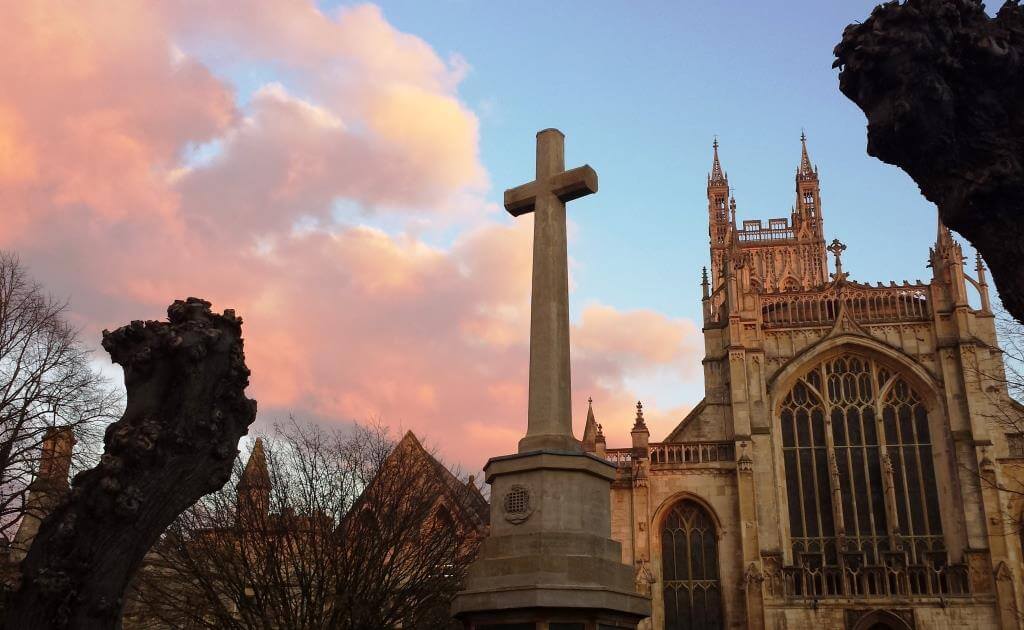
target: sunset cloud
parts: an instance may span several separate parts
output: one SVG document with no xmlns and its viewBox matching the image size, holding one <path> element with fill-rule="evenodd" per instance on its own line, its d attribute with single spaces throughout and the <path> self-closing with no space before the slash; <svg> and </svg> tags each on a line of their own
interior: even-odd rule
<svg viewBox="0 0 1024 630">
<path fill-rule="evenodd" d="M 393 28 L 376 6 L 362 5 L 326 15 L 306 0 L 261 0 L 245 3 L 153 2 L 63 2 L 39 0 L 0 7 L 8 52 L 0 62 L 0 208 L 3 218 L 0 247 L 16 251 L 50 289 L 72 299 L 73 316 L 89 338 L 132 319 L 160 317 L 170 300 L 197 294 L 220 308 L 235 307 L 245 319 L 246 352 L 263 423 L 290 414 L 325 421 L 380 419 L 423 435 L 450 459 L 475 468 L 489 455 L 511 451 L 525 424 L 532 221 L 500 222 L 486 198 L 489 182 L 479 158 L 479 121 L 457 94 L 468 65 L 457 57 L 442 59 L 424 40 Z M 636 400 L 626 381 L 636 374 L 694 366 L 700 350 L 693 324 L 646 310 L 626 311 L 592 303 L 573 327 L 575 408 L 581 423 L 587 395 L 595 398 L 608 429 L 626 438 Z M 231 69 L 243 64 L 262 64 L 273 79 L 242 93 Z M 652 431 L 673 425 L 685 410 L 650 407 Z M 427 241 L 421 230 L 454 225 L 454 237 Z M 370 219 L 384 215 L 395 218 L 397 228 L 384 230 Z M 207 58 L 232 59 L 220 67 Z"/>
</svg>

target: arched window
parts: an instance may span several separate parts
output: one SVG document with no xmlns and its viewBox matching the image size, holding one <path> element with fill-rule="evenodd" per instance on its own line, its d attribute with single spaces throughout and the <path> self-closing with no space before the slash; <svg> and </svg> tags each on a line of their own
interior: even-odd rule
<svg viewBox="0 0 1024 630">
<path fill-rule="evenodd" d="M 930 553 L 945 557 L 927 412 L 921 397 L 904 377 L 868 357 L 850 353 L 826 360 L 804 374 L 785 397 L 780 412 L 792 548 L 795 563 L 806 566 L 837 565 L 840 561 L 881 565 L 886 551 L 906 551 L 910 564 L 925 564 Z"/>
<path fill-rule="evenodd" d="M 710 630 L 722 628 L 721 593 L 718 568 L 717 539 L 714 524 L 705 509 L 694 501 L 684 500 L 672 508 L 662 529 L 662 569 L 664 580 L 665 630 Z"/>
</svg>

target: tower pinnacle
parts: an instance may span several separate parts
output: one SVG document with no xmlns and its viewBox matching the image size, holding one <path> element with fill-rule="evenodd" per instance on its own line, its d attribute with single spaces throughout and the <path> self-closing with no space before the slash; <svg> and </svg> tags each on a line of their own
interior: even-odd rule
<svg viewBox="0 0 1024 630">
<path fill-rule="evenodd" d="M 816 177 L 817 173 L 809 158 L 806 141 L 807 139 L 806 134 L 802 129 L 801 136 L 801 158 L 797 173 L 798 179 L 811 179 Z"/>
<path fill-rule="evenodd" d="M 715 135 L 713 143 L 713 162 L 711 172 L 708 180 L 709 186 L 718 185 L 727 185 L 728 181 L 727 176 L 722 169 L 720 162 L 718 151 L 719 145 L 717 137 Z"/>
</svg>

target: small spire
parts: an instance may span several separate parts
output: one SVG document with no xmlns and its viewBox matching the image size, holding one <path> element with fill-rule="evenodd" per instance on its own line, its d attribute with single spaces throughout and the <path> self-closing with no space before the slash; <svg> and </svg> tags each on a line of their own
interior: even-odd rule
<svg viewBox="0 0 1024 630">
<path fill-rule="evenodd" d="M 807 138 L 805 133 L 802 129 L 801 136 L 801 159 L 797 174 L 799 178 L 804 179 L 811 178 L 816 174 L 816 170 L 812 164 L 809 158 L 806 142 Z"/>
<path fill-rule="evenodd" d="M 737 206 L 736 201 L 734 196 L 730 196 L 730 203 L 731 221 L 734 227 L 736 224 L 736 216 Z"/>
<path fill-rule="evenodd" d="M 987 284 L 985 272 L 987 271 L 984 264 L 983 258 L 980 252 L 976 252 L 976 268 L 977 276 L 979 284 L 983 285 Z"/>
<path fill-rule="evenodd" d="M 702 296 L 705 300 L 710 296 L 709 287 L 709 279 L 707 270 L 706 266 L 702 268 L 702 277 L 701 282 L 702 292 Z"/>
<path fill-rule="evenodd" d="M 937 232 L 936 249 L 940 251 L 944 251 L 949 249 L 954 244 L 954 240 L 950 231 L 944 224 L 940 218 L 937 225 Z"/>
<path fill-rule="evenodd" d="M 709 176 L 709 184 L 715 185 L 718 184 L 727 184 L 727 178 L 722 169 L 720 162 L 718 151 L 719 145 L 717 135 L 715 135 L 713 143 L 713 163 L 711 172 Z"/>
<path fill-rule="evenodd" d="M 595 449 L 598 426 L 593 410 L 592 403 L 592 398 L 588 398 L 588 410 L 586 422 L 582 440 L 582 445 L 585 452 L 593 452 Z"/>
<path fill-rule="evenodd" d="M 603 433 L 603 426 L 600 424 L 597 425 L 596 442 L 599 443 L 605 443 L 606 441 L 605 437 Z"/>
</svg>

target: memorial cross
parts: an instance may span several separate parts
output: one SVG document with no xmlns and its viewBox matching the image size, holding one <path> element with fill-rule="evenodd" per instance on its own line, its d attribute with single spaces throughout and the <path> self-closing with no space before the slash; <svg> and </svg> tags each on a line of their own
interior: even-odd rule
<svg viewBox="0 0 1024 630">
<path fill-rule="evenodd" d="M 556 129 L 545 129 L 537 133 L 535 181 L 504 191 L 504 206 L 515 217 L 534 212 L 533 265 L 532 278 L 528 420 L 527 434 L 519 443 L 519 453 L 538 450 L 579 451 L 580 447 L 572 434 L 566 219 L 566 202 L 598 192 L 597 173 L 588 164 L 566 171 L 564 164 L 564 135 Z"/>
</svg>

